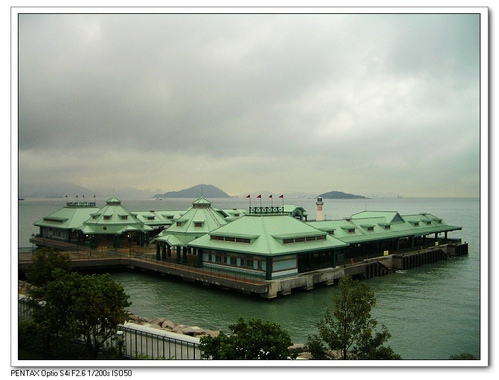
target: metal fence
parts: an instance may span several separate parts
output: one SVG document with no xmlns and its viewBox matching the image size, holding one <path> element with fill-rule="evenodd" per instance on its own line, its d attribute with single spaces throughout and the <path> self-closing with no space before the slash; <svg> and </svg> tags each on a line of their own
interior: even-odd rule
<svg viewBox="0 0 499 380">
<path fill-rule="evenodd" d="M 199 348 L 199 339 L 189 336 L 185 336 L 165 331 L 159 331 L 151 327 L 139 325 L 135 326 L 129 323 L 119 326 L 119 330 L 123 332 L 122 342 L 116 336 L 107 343 L 117 348 L 123 358 L 140 359 L 147 359 L 186 360 L 197 360 L 202 359 L 201 352 Z M 32 308 L 28 303 L 26 297 L 20 297 L 18 303 L 18 314 L 19 320 L 28 320 L 32 318 Z"/>
<path fill-rule="evenodd" d="M 19 297 L 18 304 L 18 319 L 21 320 L 27 320 L 32 319 L 33 315 L 33 310 L 32 306 L 28 304 L 27 298 L 24 296 L 20 295 Z"/>
<path fill-rule="evenodd" d="M 201 359 L 201 352 L 199 348 L 199 339 L 188 336 L 184 336 L 167 332 L 157 332 L 147 331 L 148 328 L 143 326 L 131 327 L 128 323 L 121 327 L 123 333 L 124 340 L 122 355 L 132 358 L 157 359 L 176 360 L 196 360 Z M 173 336 L 178 335 L 178 337 Z"/>
</svg>

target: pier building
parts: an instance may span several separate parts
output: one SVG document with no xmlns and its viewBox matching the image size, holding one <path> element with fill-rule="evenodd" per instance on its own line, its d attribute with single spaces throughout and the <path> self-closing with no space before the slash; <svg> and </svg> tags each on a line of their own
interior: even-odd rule
<svg viewBox="0 0 499 380">
<path fill-rule="evenodd" d="M 440 218 L 428 213 L 401 215 L 395 211 L 364 211 L 354 214 L 348 218 L 333 220 L 325 220 L 308 222 L 309 225 L 331 235 L 348 244 L 348 249 L 337 257 L 337 263 L 342 264 L 357 260 L 373 257 L 387 255 L 395 252 L 413 250 L 437 243 L 449 243 L 448 232 L 462 230 L 459 226 L 448 225 Z"/>
<path fill-rule="evenodd" d="M 227 224 L 228 223 L 224 217 L 212 207 L 212 203 L 203 197 L 201 197 L 192 203 L 192 205 L 181 217 L 174 219 L 172 225 L 157 235 L 151 242 L 156 244 L 156 252 L 158 259 L 161 253 L 162 258 L 171 257 L 173 247 L 177 257 L 177 261 L 187 262 L 188 244 L 193 240 L 205 235 L 211 231 Z"/>
<path fill-rule="evenodd" d="M 84 222 L 89 219 L 90 215 L 99 211 L 95 202 L 67 202 L 64 207 L 35 222 L 34 225 L 39 227 L 39 233 L 36 237 L 32 237 L 31 241 L 36 244 L 43 245 L 42 242 L 47 240 L 47 244 L 51 242 L 54 244 L 63 243 L 72 243 L 80 245 L 90 245 L 89 240 L 82 231 L 84 226 Z"/>
<path fill-rule="evenodd" d="M 197 256 L 199 266 L 208 267 L 229 272 L 255 276 L 266 280 L 270 280 L 286 276 L 293 276 L 306 271 L 314 264 L 320 267 L 332 267 L 336 266 L 335 258 L 339 249 L 349 245 L 334 237 L 286 214 L 278 213 L 256 214 L 252 213 L 240 218 L 226 225 L 211 231 L 188 244 L 193 250 Z"/>
<path fill-rule="evenodd" d="M 133 267 L 179 277 L 206 285 L 215 285 L 248 293 L 254 293 L 266 298 L 289 294 L 294 288 L 313 289 L 315 284 L 332 284 L 346 274 L 367 278 L 384 275 L 399 269 L 406 269 L 467 254 L 468 246 L 459 239 L 447 236 L 450 232 L 462 230 L 459 226 L 448 225 L 440 218 L 430 213 L 409 214 L 403 215 L 396 211 L 363 211 L 342 219 L 307 221 L 307 212 L 299 206 L 255 207 L 225 210 L 213 208 L 210 201 L 202 197 L 194 201 L 187 211 L 147 211 L 131 212 L 121 205 L 121 201 L 112 196 L 103 208 L 97 208 L 93 202 L 68 202 L 65 207 L 36 222 L 41 234 L 30 240 L 38 246 L 49 246 L 73 252 L 72 263 L 75 269 L 82 268 L 122 266 Z M 78 254 L 78 246 L 113 248 L 111 256 L 95 257 Z M 149 248 L 132 253 L 131 245 L 154 244 Z M 130 252 L 119 254 L 122 247 L 130 247 Z M 60 242 L 74 244 L 64 246 Z M 106 254 L 105 248 L 98 253 Z"/>
<path fill-rule="evenodd" d="M 115 248 L 134 245 L 143 246 L 148 240 L 150 232 L 153 228 L 145 224 L 141 221 L 125 207 L 124 207 L 119 199 L 112 197 L 106 201 L 106 205 L 97 211 L 91 214 L 89 219 L 84 222 L 82 232 L 90 237 L 93 246 L 111 246 Z"/>
<path fill-rule="evenodd" d="M 35 222 L 34 225 L 40 228 L 40 233 L 29 240 L 38 246 L 46 246 L 66 250 L 80 246 L 93 248 L 102 247 L 111 247 L 115 248 L 128 247 L 132 244 L 142 246 L 148 243 L 148 240 L 164 229 L 169 227 L 174 219 L 179 218 L 183 213 L 179 211 L 146 211 L 132 212 L 122 205 L 121 201 L 114 196 L 106 201 L 106 205 L 101 208 L 97 207 L 95 202 L 67 202 L 64 207 Z"/>
</svg>

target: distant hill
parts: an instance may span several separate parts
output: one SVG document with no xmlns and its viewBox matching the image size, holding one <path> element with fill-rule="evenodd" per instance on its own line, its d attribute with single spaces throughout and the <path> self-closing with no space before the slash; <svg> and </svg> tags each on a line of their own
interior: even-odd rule
<svg viewBox="0 0 499 380">
<path fill-rule="evenodd" d="M 156 198 L 198 198 L 202 196 L 206 198 L 229 198 L 230 196 L 226 193 L 220 189 L 212 185 L 200 184 L 202 185 L 197 185 L 190 188 L 172 192 L 167 192 L 163 194 L 157 194 L 152 197 Z"/>
<path fill-rule="evenodd" d="M 95 194 L 99 200 L 104 200 L 109 198 L 113 195 L 121 199 L 149 199 L 153 193 L 150 189 L 143 190 L 125 186 L 114 188 L 107 188 L 103 187 L 90 189 L 70 182 L 40 183 L 23 183 L 19 182 L 19 197 L 26 198 L 32 197 L 35 198 L 63 198 L 68 195 L 68 199 L 74 200 L 77 194 L 80 198 L 84 195 L 89 201 Z"/>
<path fill-rule="evenodd" d="M 58 182 L 54 183 L 19 183 L 19 196 L 22 197 L 57 198 L 63 198 L 67 196 L 72 199 L 77 195 L 86 195 L 89 199 L 95 194 L 95 190 L 91 190 L 73 183 L 67 182 Z"/>
<path fill-rule="evenodd" d="M 318 196 L 323 198 L 324 199 L 367 199 L 367 198 L 363 196 L 346 193 L 338 191 L 329 191 L 331 192 L 324 193 Z"/>
</svg>

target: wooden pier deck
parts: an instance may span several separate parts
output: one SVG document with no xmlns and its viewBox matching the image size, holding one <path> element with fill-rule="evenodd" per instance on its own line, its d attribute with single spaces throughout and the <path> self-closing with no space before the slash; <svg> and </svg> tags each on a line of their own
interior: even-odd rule
<svg viewBox="0 0 499 380">
<path fill-rule="evenodd" d="M 398 253 L 366 259 L 332 268 L 326 268 L 298 274 L 294 276 L 269 281 L 239 274 L 232 274 L 211 268 L 195 267 L 194 262 L 178 263 L 173 260 L 156 259 L 155 249 L 142 248 L 133 250 L 125 248 L 109 250 L 87 251 L 68 251 L 73 269 L 82 271 L 103 270 L 114 268 L 127 268 L 177 277 L 190 282 L 232 290 L 247 294 L 253 294 L 265 298 L 271 299 L 278 296 L 287 295 L 298 289 L 311 290 L 318 284 L 333 285 L 346 275 L 364 279 L 386 275 L 399 270 L 404 270 L 449 259 L 449 257 L 467 255 L 468 251 L 468 244 L 459 242 Z M 20 272 L 25 272 L 31 262 L 31 253 L 19 253 L 18 266 Z"/>
</svg>

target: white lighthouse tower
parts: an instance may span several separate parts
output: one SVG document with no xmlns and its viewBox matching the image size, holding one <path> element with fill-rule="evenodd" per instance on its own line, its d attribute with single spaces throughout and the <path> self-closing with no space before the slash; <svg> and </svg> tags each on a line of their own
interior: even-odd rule
<svg viewBox="0 0 499 380">
<path fill-rule="evenodd" d="M 316 203 L 317 207 L 316 220 L 319 221 L 323 221 L 323 213 L 322 208 L 323 210 L 323 204 L 322 197 L 317 197 L 317 199 Z"/>
</svg>

